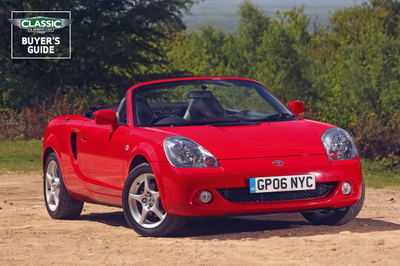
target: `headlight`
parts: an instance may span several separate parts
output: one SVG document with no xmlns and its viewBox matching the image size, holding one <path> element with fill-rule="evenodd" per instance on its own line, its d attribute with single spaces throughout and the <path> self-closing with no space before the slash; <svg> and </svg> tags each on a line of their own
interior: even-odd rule
<svg viewBox="0 0 400 266">
<path fill-rule="evenodd" d="M 321 138 L 321 140 L 323 143 L 330 161 L 341 160 L 352 159 L 357 158 L 358 154 L 355 143 L 349 134 L 345 131 L 339 128 L 328 128 L 324 133 Z"/>
<path fill-rule="evenodd" d="M 174 136 L 168 137 L 164 140 L 164 149 L 168 159 L 171 165 L 178 168 L 196 168 L 215 167 L 219 167 L 219 164 L 217 160 L 211 153 L 195 142 L 187 138 L 180 136 Z"/>
</svg>

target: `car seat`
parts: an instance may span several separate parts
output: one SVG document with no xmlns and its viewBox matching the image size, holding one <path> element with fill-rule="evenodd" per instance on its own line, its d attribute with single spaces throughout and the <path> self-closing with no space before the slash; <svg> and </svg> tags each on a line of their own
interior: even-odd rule
<svg viewBox="0 0 400 266">
<path fill-rule="evenodd" d="M 137 119 L 141 127 L 142 126 L 147 126 L 152 119 L 155 118 L 155 115 L 152 109 L 146 99 L 141 96 L 136 96 L 136 107 Z"/>
<path fill-rule="evenodd" d="M 203 119 L 209 117 L 225 117 L 225 111 L 220 103 L 212 93 L 211 91 L 189 91 L 187 96 L 190 100 L 185 114 L 183 118 L 190 121 L 194 121 Z"/>
</svg>

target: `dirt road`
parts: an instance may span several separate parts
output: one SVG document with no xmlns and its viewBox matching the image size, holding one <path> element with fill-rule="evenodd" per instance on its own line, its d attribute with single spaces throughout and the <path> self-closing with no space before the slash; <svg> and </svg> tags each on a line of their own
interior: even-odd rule
<svg viewBox="0 0 400 266">
<path fill-rule="evenodd" d="M 310 225 L 300 214 L 276 214 L 250 217 L 212 218 L 189 222 L 176 238 L 144 238 L 137 235 L 133 230 L 129 229 L 120 209 L 89 204 L 85 204 L 84 211 L 78 220 L 52 220 L 47 214 L 42 195 L 41 177 L 36 174 L 25 174 L 7 173 L 0 175 L 0 265 L 43 265 L 47 264 L 70 265 L 205 265 L 375 265 L 400 265 L 400 189 L 377 189 L 367 188 L 366 201 L 363 209 L 357 218 L 347 225 L 339 227 L 317 226 Z"/>
</svg>

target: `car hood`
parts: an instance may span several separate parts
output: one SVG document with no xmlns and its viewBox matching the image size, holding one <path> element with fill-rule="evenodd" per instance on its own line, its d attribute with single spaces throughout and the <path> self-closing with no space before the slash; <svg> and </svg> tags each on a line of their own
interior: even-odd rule
<svg viewBox="0 0 400 266">
<path fill-rule="evenodd" d="M 212 153 L 218 159 L 253 158 L 270 157 L 293 156 L 322 154 L 326 154 L 325 149 L 320 139 L 324 131 L 328 128 L 333 126 L 327 124 L 304 120 L 291 121 L 264 123 L 258 125 L 242 126 L 226 126 L 222 127 L 208 126 L 189 126 L 162 128 L 147 128 L 147 129 L 165 133 L 169 135 L 177 135 L 186 137 L 196 142 Z"/>
</svg>

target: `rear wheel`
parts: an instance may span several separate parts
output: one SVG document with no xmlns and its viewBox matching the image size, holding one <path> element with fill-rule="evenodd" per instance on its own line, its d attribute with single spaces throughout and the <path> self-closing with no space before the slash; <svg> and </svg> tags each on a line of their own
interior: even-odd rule
<svg viewBox="0 0 400 266">
<path fill-rule="evenodd" d="M 183 217 L 168 215 L 163 208 L 155 178 L 152 169 L 148 163 L 143 163 L 132 170 L 127 179 L 124 186 L 122 198 L 123 208 L 123 212 L 126 220 L 132 229 L 142 236 L 165 236 L 169 235 L 183 227 L 185 223 Z"/>
<path fill-rule="evenodd" d="M 313 224 L 322 225 L 339 226 L 347 223 L 354 219 L 360 212 L 364 202 L 365 196 L 365 186 L 363 181 L 362 186 L 362 192 L 361 196 L 359 200 L 356 204 L 344 208 L 339 210 L 339 209 L 328 211 L 313 212 L 307 213 L 302 213 L 303 217 Z"/>
<path fill-rule="evenodd" d="M 51 153 L 48 157 L 46 161 L 45 167 L 46 171 L 43 180 L 44 197 L 46 205 L 47 210 L 50 216 L 55 219 L 66 219 L 77 218 L 82 211 L 84 202 L 73 199 L 68 193 L 65 187 L 61 171 L 57 157 L 55 153 Z"/>
</svg>

